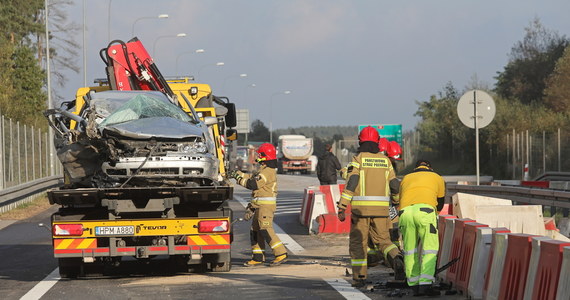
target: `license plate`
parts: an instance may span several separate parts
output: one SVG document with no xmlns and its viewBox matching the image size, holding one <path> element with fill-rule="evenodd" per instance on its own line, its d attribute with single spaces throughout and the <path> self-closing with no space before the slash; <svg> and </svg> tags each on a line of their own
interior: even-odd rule
<svg viewBox="0 0 570 300">
<path fill-rule="evenodd" d="M 99 236 L 100 235 L 133 235 L 134 233 L 134 226 L 99 226 L 95 227 L 95 234 Z"/>
</svg>

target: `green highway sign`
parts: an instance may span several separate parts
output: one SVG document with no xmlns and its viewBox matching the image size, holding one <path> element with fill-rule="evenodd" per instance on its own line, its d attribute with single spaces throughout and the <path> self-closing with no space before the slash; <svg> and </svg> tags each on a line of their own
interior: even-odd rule
<svg viewBox="0 0 570 300">
<path fill-rule="evenodd" d="M 402 124 L 371 124 L 367 125 L 358 125 L 358 133 L 365 127 L 370 126 L 377 129 L 379 133 L 380 137 L 386 138 L 390 141 L 395 141 L 403 148 L 402 128 Z"/>
</svg>

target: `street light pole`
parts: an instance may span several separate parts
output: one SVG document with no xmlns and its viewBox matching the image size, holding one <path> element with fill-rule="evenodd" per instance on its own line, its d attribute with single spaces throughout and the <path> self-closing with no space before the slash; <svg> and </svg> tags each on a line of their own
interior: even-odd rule
<svg viewBox="0 0 570 300">
<path fill-rule="evenodd" d="M 46 49 L 46 64 L 47 86 L 47 103 L 48 109 L 52 109 L 53 105 L 51 96 L 50 61 L 49 31 L 49 25 L 48 18 L 49 20 L 48 5 L 48 0 L 45 0 L 45 27 Z M 54 146 L 54 142 L 53 138 L 54 134 L 53 130 L 50 125 L 48 128 L 48 135 L 49 155 L 50 157 L 49 162 L 50 166 L 49 175 L 54 176 L 55 175 Z"/>
<path fill-rule="evenodd" d="M 169 18 L 169 15 L 167 14 L 161 14 L 155 17 L 141 17 L 136 19 L 133 23 L 132 27 L 132 31 L 131 36 L 134 37 L 135 27 L 136 23 L 141 20 L 148 19 L 162 19 Z"/>
<path fill-rule="evenodd" d="M 85 0 L 83 0 L 83 49 L 83 80 L 84 78 L 83 86 L 86 87 L 87 85 L 87 67 L 86 48 L 86 13 Z"/>
<path fill-rule="evenodd" d="M 272 110 L 273 102 L 273 98 L 274 96 L 284 94 L 282 95 L 287 95 L 291 93 L 291 91 L 287 90 L 282 92 L 277 92 L 271 95 L 270 100 L 270 129 L 269 127 L 270 135 L 270 143 L 273 144 L 273 134 L 272 136 L 273 130 L 272 126 L 273 116 L 273 112 L 272 114 L 273 108 Z"/>
<path fill-rule="evenodd" d="M 222 90 L 225 94 L 225 85 L 227 80 L 231 78 L 243 78 L 247 77 L 247 74 L 243 73 L 241 74 L 240 74 L 236 76 L 229 76 L 225 78 L 224 78 L 222 86 Z"/>
<path fill-rule="evenodd" d="M 152 53 L 153 59 L 155 56 L 155 48 L 158 40 L 160 40 L 162 38 L 171 38 L 182 37 L 186 37 L 186 34 L 184 33 L 179 33 L 175 35 L 166 35 L 160 36 L 156 38 L 153 44 L 153 49 Z"/>
<path fill-rule="evenodd" d="M 184 52 L 178 55 L 176 59 L 176 64 L 175 68 L 176 72 L 174 73 L 178 76 L 179 75 L 178 71 L 179 61 L 180 57 L 186 54 L 200 53 L 204 53 L 206 51 L 203 49 L 199 49 L 192 51 Z"/>
</svg>

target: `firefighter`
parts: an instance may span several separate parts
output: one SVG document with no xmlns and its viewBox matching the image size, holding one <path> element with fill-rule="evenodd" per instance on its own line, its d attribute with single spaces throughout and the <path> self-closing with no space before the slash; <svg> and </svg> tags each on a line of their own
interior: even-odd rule
<svg viewBox="0 0 570 300">
<path fill-rule="evenodd" d="M 433 170 L 429 161 L 421 159 L 416 162 L 414 171 L 403 178 L 400 188 L 400 217 L 399 226 L 403 237 L 404 259 L 406 276 L 408 285 L 412 287 L 415 295 L 427 295 L 431 296 L 440 295 L 440 292 L 432 288 L 436 267 L 437 254 L 439 246 L 437 227 L 437 214 L 444 206 L 445 186 L 444 179 Z"/>
<path fill-rule="evenodd" d="M 390 221 L 388 215 L 390 199 L 390 193 L 397 193 L 399 185 L 389 159 L 379 152 L 378 144 L 379 138 L 377 130 L 369 126 L 360 131 L 358 154 L 354 156 L 348 168 L 348 181 L 338 203 L 338 217 L 340 221 L 344 221 L 346 208 L 350 203 L 352 212 L 349 248 L 353 273 L 353 286 L 360 287 L 364 285 L 367 274 L 367 249 L 370 232 L 378 237 L 379 250 L 394 269 L 397 280 L 405 276 L 402 259 L 397 246 L 390 241 L 389 231 Z"/>
<path fill-rule="evenodd" d="M 391 195 L 391 203 L 389 210 L 389 214 L 391 222 L 389 230 L 391 240 L 401 251 L 401 245 L 398 221 L 399 223 L 398 211 L 397 207 L 399 203 L 398 195 Z M 378 144 L 380 153 L 385 154 L 390 160 L 394 169 L 395 173 L 397 173 L 396 165 L 396 161 L 401 160 L 401 148 L 397 142 L 393 141 L 389 141 L 385 138 L 380 138 Z M 370 235 L 370 239 L 368 247 L 368 254 L 367 259 L 368 267 L 374 267 L 383 261 L 383 257 L 378 249 L 378 237 L 371 232 Z"/>
<path fill-rule="evenodd" d="M 257 162 L 261 165 L 258 173 L 251 174 L 246 174 L 240 171 L 232 171 L 229 176 L 236 179 L 238 184 L 252 190 L 252 199 L 246 210 L 246 219 L 248 214 L 253 217 L 250 235 L 252 250 L 252 259 L 243 264 L 248 267 L 264 265 L 265 259 L 265 243 L 267 242 L 271 248 L 275 257 L 269 266 L 277 266 L 287 261 L 288 257 L 287 252 L 283 244 L 276 234 L 273 228 L 273 219 L 276 208 L 277 186 L 276 170 L 277 166 L 276 153 L 276 149 L 272 144 L 264 143 L 257 149 Z"/>
</svg>

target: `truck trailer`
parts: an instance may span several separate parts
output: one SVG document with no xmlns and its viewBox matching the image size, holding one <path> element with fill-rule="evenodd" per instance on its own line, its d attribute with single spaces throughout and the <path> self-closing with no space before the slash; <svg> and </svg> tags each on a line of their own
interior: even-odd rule
<svg viewBox="0 0 570 300">
<path fill-rule="evenodd" d="M 311 172 L 311 162 L 309 159 L 313 152 L 313 138 L 308 138 L 302 135 L 281 135 L 278 139 L 277 155 L 278 159 L 278 170 L 279 174 L 296 173 L 306 174 Z"/>
</svg>

